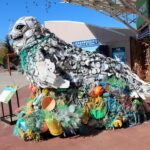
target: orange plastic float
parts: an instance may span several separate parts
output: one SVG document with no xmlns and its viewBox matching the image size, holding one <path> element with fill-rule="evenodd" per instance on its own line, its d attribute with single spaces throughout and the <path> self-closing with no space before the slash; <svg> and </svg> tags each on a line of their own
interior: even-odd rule
<svg viewBox="0 0 150 150">
<path fill-rule="evenodd" d="M 91 91 L 90 96 L 94 98 L 95 98 L 102 95 L 104 91 L 103 87 L 101 86 L 95 86 L 97 87 L 93 87 L 95 88 Z"/>
<path fill-rule="evenodd" d="M 44 98 L 41 103 L 42 109 L 49 111 L 53 110 L 55 107 L 56 103 L 54 99 L 48 96 Z"/>
</svg>

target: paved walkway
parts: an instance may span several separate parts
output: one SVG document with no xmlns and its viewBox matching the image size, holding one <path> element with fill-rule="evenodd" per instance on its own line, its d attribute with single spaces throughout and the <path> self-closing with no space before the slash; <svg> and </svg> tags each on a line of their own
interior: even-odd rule
<svg viewBox="0 0 150 150">
<path fill-rule="evenodd" d="M 23 75 L 17 71 L 12 71 L 11 73 L 13 74 L 10 76 L 7 70 L 3 70 L 1 71 L 0 72 L 0 92 L 7 86 L 12 85 L 16 85 L 20 87 L 18 88 L 21 88 L 29 84 L 29 83 L 24 75 Z"/>
<path fill-rule="evenodd" d="M 1 127 L 0 134 L 0 149 L 3 150 L 150 150 L 150 131 L 149 133 L 150 127 L 150 122 L 134 127 L 127 129 L 123 129 L 107 131 L 104 131 L 98 134 L 99 135 L 84 137 L 75 137 L 62 139 L 58 137 L 49 139 L 47 141 L 35 142 L 25 142 L 21 139 L 17 137 L 13 136 L 12 131 L 13 133 L 13 127 L 0 122 L 0 129 Z"/>
</svg>

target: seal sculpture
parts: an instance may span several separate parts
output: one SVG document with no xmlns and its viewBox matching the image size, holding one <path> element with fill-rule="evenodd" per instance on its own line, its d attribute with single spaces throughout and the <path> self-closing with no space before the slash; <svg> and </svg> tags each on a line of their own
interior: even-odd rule
<svg viewBox="0 0 150 150">
<path fill-rule="evenodd" d="M 15 134 L 25 138 L 26 137 L 31 140 L 36 138 L 42 132 L 48 128 L 52 135 L 56 136 L 61 134 L 76 133 L 76 130 L 82 128 L 82 125 L 92 126 L 109 129 L 113 127 L 121 127 L 128 123 L 127 127 L 141 123 L 141 116 L 145 117 L 144 105 L 143 104 L 143 99 L 150 96 L 150 84 L 143 81 L 135 74 L 131 70 L 127 65 L 109 57 L 106 57 L 98 53 L 86 51 L 67 43 L 59 38 L 44 27 L 33 17 L 21 17 L 15 24 L 10 34 L 10 37 L 13 41 L 13 49 L 16 51 L 20 58 L 20 69 L 26 76 L 35 88 L 34 89 L 35 92 L 37 87 L 40 90 L 29 101 L 26 108 L 22 110 L 15 128 Z M 105 83 L 109 84 L 111 88 L 109 89 Z M 93 87 L 93 82 L 97 86 Z M 47 128 L 44 128 L 46 124 Z"/>
</svg>

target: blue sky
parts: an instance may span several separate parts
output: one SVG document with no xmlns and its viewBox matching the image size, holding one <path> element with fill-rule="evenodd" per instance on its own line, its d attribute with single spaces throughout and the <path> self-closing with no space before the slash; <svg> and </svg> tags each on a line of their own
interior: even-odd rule
<svg viewBox="0 0 150 150">
<path fill-rule="evenodd" d="M 52 2 L 56 2 L 56 4 L 53 3 L 51 7 L 49 8 L 47 13 L 45 6 L 45 0 L 0 0 L 0 39 L 3 40 L 6 34 L 9 33 L 10 29 L 17 19 L 23 16 L 33 16 L 37 18 L 42 24 L 46 21 L 51 20 L 67 20 L 83 22 L 104 27 L 112 27 L 127 28 L 123 24 L 117 21 L 112 18 L 106 16 L 94 10 L 76 5 L 73 4 L 57 3 L 61 0 L 52 0 Z M 36 6 L 35 4 L 36 1 Z"/>
</svg>

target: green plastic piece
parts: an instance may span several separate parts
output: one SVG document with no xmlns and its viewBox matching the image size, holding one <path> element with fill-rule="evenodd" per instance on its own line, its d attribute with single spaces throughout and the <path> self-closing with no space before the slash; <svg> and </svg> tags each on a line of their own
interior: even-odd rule
<svg viewBox="0 0 150 150">
<path fill-rule="evenodd" d="M 81 108 L 79 108 L 74 112 L 81 116 L 83 113 L 83 108 L 79 107 Z"/>
<path fill-rule="evenodd" d="M 140 105 L 142 106 L 143 104 L 140 100 L 136 99 L 132 102 L 135 104 Z"/>
<path fill-rule="evenodd" d="M 19 57 L 21 61 L 19 62 L 21 62 L 20 71 L 23 72 L 24 72 L 24 70 L 26 66 L 26 62 L 28 57 L 30 57 L 32 56 L 28 56 L 28 53 L 31 52 L 33 56 L 32 57 L 33 57 L 36 53 L 35 53 L 39 44 L 41 44 L 44 40 L 48 40 L 50 36 L 53 36 L 51 35 L 50 35 L 46 37 L 43 38 L 43 40 L 42 38 L 40 42 L 32 46 L 29 46 L 25 48 L 19 53 Z"/>
<path fill-rule="evenodd" d="M 106 113 L 106 109 L 104 108 L 102 109 L 94 109 L 90 110 L 90 115 L 95 119 L 101 119 L 105 117 Z"/>
<path fill-rule="evenodd" d="M 118 79 L 115 77 L 113 77 L 108 80 L 109 85 L 111 85 L 113 87 L 117 88 L 121 87 L 125 88 L 127 85 L 126 81 L 122 79 Z"/>
</svg>

